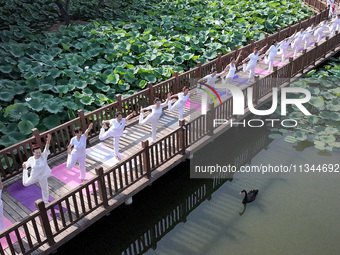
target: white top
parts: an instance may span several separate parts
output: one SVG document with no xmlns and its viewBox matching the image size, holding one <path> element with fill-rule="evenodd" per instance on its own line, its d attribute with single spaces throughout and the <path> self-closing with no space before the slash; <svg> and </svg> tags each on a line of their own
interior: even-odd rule
<svg viewBox="0 0 340 255">
<path fill-rule="evenodd" d="M 270 59 L 275 57 L 277 53 L 279 47 L 278 43 L 275 47 L 275 45 L 271 45 L 271 46 L 267 51 L 266 53 L 269 53 L 268 59 L 269 57 Z"/>
<path fill-rule="evenodd" d="M 110 126 L 109 131 L 113 137 L 122 136 L 123 134 L 124 128 L 126 123 L 126 119 L 124 118 L 123 117 L 119 123 L 117 120 L 118 119 L 114 119 L 110 120 Z"/>
<path fill-rule="evenodd" d="M 73 150 L 72 148 L 71 154 L 74 154 L 78 152 L 84 152 L 85 154 L 86 146 L 86 138 L 85 134 L 82 134 L 82 135 L 78 141 L 76 136 L 71 139 L 70 144 L 73 145 Z"/>
<path fill-rule="evenodd" d="M 334 20 L 333 18 L 332 25 L 334 28 L 338 25 L 340 25 L 340 18 L 335 18 Z"/>
<path fill-rule="evenodd" d="M 328 29 L 328 26 L 324 23 L 324 24 L 320 26 L 322 27 L 317 28 L 314 33 L 314 35 L 322 34 L 325 29 Z"/>
<path fill-rule="evenodd" d="M 189 92 L 185 97 L 183 92 L 179 93 L 178 94 L 178 99 L 180 102 L 185 104 L 188 100 L 189 98 Z"/>
<path fill-rule="evenodd" d="M 152 111 L 151 115 L 148 116 L 151 116 L 152 114 L 154 120 L 155 119 L 159 119 L 162 113 L 162 109 L 167 105 L 167 102 L 163 102 L 165 103 L 160 104 L 160 106 L 157 110 L 156 105 L 152 105 L 145 108 L 143 109 L 148 110 L 152 110 Z"/>
<path fill-rule="evenodd" d="M 205 76 L 203 79 L 207 79 L 207 84 L 213 87 L 215 86 L 215 82 L 217 78 L 222 74 L 220 73 L 217 74 L 213 77 L 210 75 Z"/>
<path fill-rule="evenodd" d="M 51 175 L 51 170 L 47 163 L 47 159 L 50 152 L 49 150 L 44 150 L 39 158 L 40 159 L 35 159 L 34 156 L 32 156 L 25 162 L 26 168 L 30 167 L 32 168 L 31 175 L 32 176 L 40 177 L 47 177 Z"/>
<path fill-rule="evenodd" d="M 229 71 L 226 77 L 227 78 L 233 78 L 235 74 L 236 68 L 236 66 L 231 64 L 231 63 L 227 66 L 229 66 Z"/>
<path fill-rule="evenodd" d="M 256 64 L 260 53 L 260 51 L 258 51 L 257 54 L 252 53 L 247 57 L 251 60 L 249 60 L 249 64 Z"/>
<path fill-rule="evenodd" d="M 285 51 L 288 49 L 290 43 L 290 39 L 289 38 L 286 42 L 285 40 L 280 42 L 279 46 L 280 50 Z"/>
</svg>

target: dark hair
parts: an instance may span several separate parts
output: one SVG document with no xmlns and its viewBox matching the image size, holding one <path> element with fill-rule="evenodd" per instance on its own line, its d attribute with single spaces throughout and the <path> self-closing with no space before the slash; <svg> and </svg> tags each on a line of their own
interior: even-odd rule
<svg viewBox="0 0 340 255">
<path fill-rule="evenodd" d="M 231 57 L 230 60 L 231 61 L 235 59 L 234 57 Z"/>
<path fill-rule="evenodd" d="M 159 101 L 161 101 L 161 99 L 159 98 L 155 98 L 154 100 L 154 104 Z"/>
<path fill-rule="evenodd" d="M 123 114 L 119 111 L 115 113 L 115 115 L 116 119 L 119 115 L 121 115 Z"/>
<path fill-rule="evenodd" d="M 254 50 L 259 48 L 257 47 L 259 46 L 256 46 L 255 45 Z"/>
<path fill-rule="evenodd" d="M 288 33 L 285 37 L 285 38 L 289 38 L 289 37 Z"/>
<path fill-rule="evenodd" d="M 182 89 L 183 93 L 186 89 L 190 89 L 189 88 L 188 86 L 184 86 Z"/>
<path fill-rule="evenodd" d="M 211 74 L 212 73 L 216 72 L 216 68 L 212 68 L 211 70 Z"/>
<path fill-rule="evenodd" d="M 77 132 L 82 131 L 81 127 L 75 127 L 74 129 L 74 133 L 79 133 Z"/>
<path fill-rule="evenodd" d="M 273 45 L 278 41 L 275 40 L 273 40 L 272 45 Z"/>
<path fill-rule="evenodd" d="M 41 148 L 38 144 L 36 144 L 32 146 L 32 152 L 33 152 L 38 149 L 42 149 Z"/>
</svg>

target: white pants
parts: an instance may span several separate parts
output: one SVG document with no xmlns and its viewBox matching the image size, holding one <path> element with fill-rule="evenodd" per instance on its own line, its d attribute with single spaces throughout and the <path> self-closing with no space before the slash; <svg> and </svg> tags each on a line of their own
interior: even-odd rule
<svg viewBox="0 0 340 255">
<path fill-rule="evenodd" d="M 114 141 L 113 140 L 114 150 L 114 156 L 120 157 L 122 155 L 119 152 L 119 144 L 120 136 L 112 136 L 112 132 L 111 134 L 110 130 L 105 131 L 105 129 L 103 128 L 101 128 L 99 136 L 99 140 L 104 140 L 110 137 L 113 137 Z"/>
<path fill-rule="evenodd" d="M 277 53 L 282 55 L 281 58 L 281 63 L 284 64 L 287 54 L 287 49 L 281 49 L 281 51 Z"/>
<path fill-rule="evenodd" d="M 150 122 L 151 122 L 152 132 L 152 136 L 153 142 L 157 140 L 156 131 L 157 133 L 157 128 L 158 118 L 154 118 L 156 117 L 152 114 L 149 115 L 143 120 L 144 117 L 143 112 L 141 112 L 139 118 L 139 125 L 144 125 Z"/>
<path fill-rule="evenodd" d="M 176 101 L 174 105 L 171 104 L 171 100 L 169 100 L 168 103 L 168 110 L 171 112 L 177 109 L 178 109 L 179 113 L 179 119 L 183 119 L 183 110 L 184 104 L 178 100 Z"/>
<path fill-rule="evenodd" d="M 300 46 L 300 45 L 302 41 L 301 39 L 297 39 L 299 40 L 295 40 L 292 46 L 292 47 L 294 50 L 294 55 L 293 55 L 294 57 L 297 56 Z"/>
<path fill-rule="evenodd" d="M 246 65 L 245 63 L 243 66 L 243 72 L 249 72 L 249 80 L 252 80 L 255 74 L 255 71 L 256 63 L 249 63 Z"/>
<path fill-rule="evenodd" d="M 275 56 L 271 57 L 265 57 L 265 64 L 268 64 L 269 65 L 268 69 L 268 73 L 272 72 L 274 63 Z"/>
<path fill-rule="evenodd" d="M 317 32 L 319 33 L 315 33 L 314 35 L 316 38 L 316 42 L 319 43 L 323 34 L 323 32 Z"/>
<path fill-rule="evenodd" d="M 43 177 L 37 176 L 33 173 L 34 169 L 33 169 L 31 173 L 30 177 L 28 177 L 28 170 L 23 170 L 23 185 L 26 187 L 31 185 L 37 182 L 39 182 L 42 192 L 42 198 L 45 204 L 49 202 L 49 194 L 47 178 L 49 177 Z"/>
<path fill-rule="evenodd" d="M 308 47 L 310 36 L 309 36 L 305 38 L 304 39 L 304 49 L 307 49 Z"/>
<path fill-rule="evenodd" d="M 79 178 L 82 180 L 86 179 L 86 153 L 82 152 L 84 153 L 75 152 L 77 153 L 69 154 L 68 154 L 66 167 L 68 168 L 66 169 L 70 169 L 75 165 L 77 161 L 79 162 L 80 176 Z"/>
</svg>

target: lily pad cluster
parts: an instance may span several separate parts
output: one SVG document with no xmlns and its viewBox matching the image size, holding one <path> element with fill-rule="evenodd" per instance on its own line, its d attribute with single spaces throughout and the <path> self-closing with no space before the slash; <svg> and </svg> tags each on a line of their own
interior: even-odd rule
<svg viewBox="0 0 340 255">
<path fill-rule="evenodd" d="M 291 108 L 287 118 L 295 119 L 299 124 L 295 127 L 288 130 L 284 128 L 272 128 L 271 130 L 273 133 L 269 136 L 274 139 L 279 139 L 285 134 L 284 140 L 289 143 L 298 143 L 296 149 L 301 147 L 302 143 L 307 147 L 313 146 L 323 152 L 332 151 L 340 151 L 340 90 L 339 86 L 340 82 L 340 57 L 338 58 L 331 58 L 328 63 L 318 70 L 314 70 L 308 73 L 305 78 L 290 85 L 293 87 L 299 87 L 307 89 L 311 92 L 311 100 L 304 105 L 312 115 L 306 117 L 300 110 Z"/>
<path fill-rule="evenodd" d="M 0 31 L 0 146 L 8 146 L 21 140 L 31 133 L 31 129 L 35 127 L 42 131 L 49 129 L 75 117 L 78 109 L 90 111 L 114 101 L 117 92 L 126 96 L 144 88 L 148 82 L 156 83 L 170 78 L 174 71 L 183 72 L 195 66 L 198 61 L 204 63 L 215 58 L 218 53 L 227 53 L 237 45 L 246 45 L 252 38 L 257 39 L 262 38 L 264 34 L 274 32 L 277 28 L 286 26 L 311 15 L 311 11 L 298 0 L 273 2 L 269 1 L 217 1 L 213 0 L 203 1 L 196 0 L 188 1 L 181 0 L 173 1 L 135 1 L 128 7 L 113 11 L 116 19 L 112 19 L 112 11 L 106 15 L 107 9 L 102 16 L 110 20 L 98 20 L 85 25 L 60 26 L 59 33 L 37 32 L 39 20 L 49 21 L 45 14 L 40 17 L 40 11 L 36 4 L 40 4 L 44 1 L 25 1 L 31 5 L 31 14 L 35 11 L 39 13 L 28 17 L 36 17 L 35 24 L 31 23 L 17 13 L 15 17 L 19 20 L 15 25 L 8 25 L 8 29 Z M 48 1 L 46 8 L 52 7 L 52 1 Z M 19 1 L 8 1 L 15 4 Z"/>
</svg>

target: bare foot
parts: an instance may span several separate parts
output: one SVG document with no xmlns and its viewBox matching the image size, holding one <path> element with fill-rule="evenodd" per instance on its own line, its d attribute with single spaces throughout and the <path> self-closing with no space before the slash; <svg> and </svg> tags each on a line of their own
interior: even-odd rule
<svg viewBox="0 0 340 255">
<path fill-rule="evenodd" d="M 114 157 L 119 161 L 122 159 L 118 156 Z"/>
</svg>

